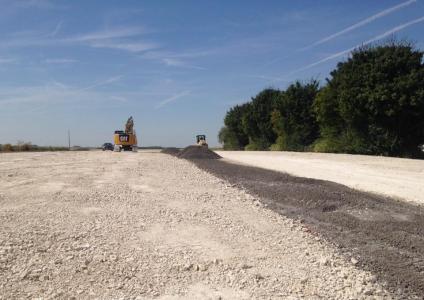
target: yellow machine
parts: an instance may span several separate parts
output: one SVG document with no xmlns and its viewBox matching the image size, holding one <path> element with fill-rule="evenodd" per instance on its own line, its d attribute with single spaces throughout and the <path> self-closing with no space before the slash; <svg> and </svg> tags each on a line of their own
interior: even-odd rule
<svg viewBox="0 0 424 300">
<path fill-rule="evenodd" d="M 136 152 L 137 150 L 137 139 L 135 131 L 133 129 L 134 125 L 132 116 L 127 121 L 125 128 L 125 131 L 120 130 L 116 130 L 114 134 L 114 151 L 119 152 L 122 150 L 127 151 L 131 151 Z"/>
<path fill-rule="evenodd" d="M 208 147 L 208 145 L 206 141 L 206 136 L 204 135 L 197 135 L 196 138 L 198 147 L 199 146 Z"/>
</svg>

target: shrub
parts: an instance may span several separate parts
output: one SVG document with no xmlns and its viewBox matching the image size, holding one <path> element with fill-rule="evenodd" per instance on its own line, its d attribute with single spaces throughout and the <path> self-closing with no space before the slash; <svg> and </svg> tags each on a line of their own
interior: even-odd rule
<svg viewBox="0 0 424 300">
<path fill-rule="evenodd" d="M 2 147 L 2 151 L 6 152 L 10 152 L 14 151 L 14 147 L 10 144 L 4 144 Z"/>
</svg>

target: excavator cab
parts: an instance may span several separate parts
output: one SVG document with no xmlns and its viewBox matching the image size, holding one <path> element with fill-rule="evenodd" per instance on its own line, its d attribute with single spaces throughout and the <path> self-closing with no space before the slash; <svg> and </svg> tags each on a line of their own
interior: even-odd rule
<svg viewBox="0 0 424 300">
<path fill-rule="evenodd" d="M 206 141 L 206 136 L 204 135 L 197 135 L 196 137 L 197 145 L 199 146 L 203 146 L 208 147 L 208 145 Z"/>
</svg>

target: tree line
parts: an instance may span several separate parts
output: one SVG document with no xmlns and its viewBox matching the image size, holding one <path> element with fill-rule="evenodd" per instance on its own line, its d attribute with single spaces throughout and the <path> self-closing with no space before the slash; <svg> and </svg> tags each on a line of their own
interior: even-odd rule
<svg viewBox="0 0 424 300">
<path fill-rule="evenodd" d="M 295 81 L 284 90 L 269 88 L 263 90 L 246 103 L 232 107 L 225 115 L 224 124 L 218 136 L 220 142 L 226 150 L 265 150 L 288 151 L 306 151 L 363 154 L 408 157 L 423 157 L 422 145 L 424 144 L 424 77 L 423 52 L 415 48 L 409 43 L 392 41 L 388 43 L 363 47 L 354 50 L 346 61 L 340 62 L 327 79 L 325 85 L 321 87 L 317 80 L 310 80 L 306 82 Z"/>
<path fill-rule="evenodd" d="M 26 142 L 18 141 L 19 142 L 15 145 L 9 144 L 10 143 L 4 144 L 0 144 L 0 153 L 3 152 L 33 152 L 52 151 L 68 151 L 69 149 L 68 147 L 52 146 L 40 146 L 34 145 L 30 142 Z"/>
</svg>

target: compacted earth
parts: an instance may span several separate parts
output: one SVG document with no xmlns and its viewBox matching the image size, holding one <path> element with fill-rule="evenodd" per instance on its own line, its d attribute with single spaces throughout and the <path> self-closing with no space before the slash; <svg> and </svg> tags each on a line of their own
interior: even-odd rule
<svg viewBox="0 0 424 300">
<path fill-rule="evenodd" d="M 20 153 L 0 154 L 0 299 L 264 299 L 387 299 L 418 298 L 419 285 L 409 276 L 422 274 L 422 261 L 416 252 L 423 249 L 406 249 L 387 239 L 387 246 L 394 248 L 394 257 L 399 249 L 418 259 L 411 265 L 405 260 L 394 260 L 392 264 L 403 264 L 406 275 L 400 274 L 398 285 L 388 271 L 367 268 L 369 262 L 360 255 L 376 255 L 371 252 L 341 250 L 339 243 L 357 236 L 360 246 L 362 233 L 349 232 L 341 221 L 340 232 L 346 239 L 337 241 L 332 234 L 336 225 L 303 208 L 306 202 L 318 211 L 334 216 L 343 206 L 336 200 L 347 196 L 350 210 L 353 191 L 327 183 L 323 184 L 289 177 L 263 174 L 258 179 L 259 169 L 241 169 L 222 160 L 203 160 L 191 161 L 156 152 L 122 153 L 91 151 L 87 152 Z M 401 205 L 392 217 L 399 224 L 398 241 L 404 232 L 412 229 L 411 221 L 420 219 L 420 211 L 416 211 L 417 219 Z M 361 199 L 356 211 L 352 208 L 352 222 L 368 222 L 375 215 L 383 222 L 387 215 L 371 209 L 365 214 L 362 209 L 367 195 L 358 194 Z M 421 248 L 423 239 L 421 230 L 414 236 L 410 232 L 402 238 Z M 376 197 L 369 200 L 384 206 L 386 199 Z M 382 256 L 389 254 L 380 248 L 380 240 L 375 246 Z M 332 203 L 318 200 L 332 195 Z M 288 197 L 284 198 L 281 192 L 285 183 Z M 244 177 L 239 174 L 250 171 L 253 177 Z M 276 193 L 266 194 L 266 188 Z M 411 287 L 404 287 L 409 279 Z M 353 245 L 350 241 L 344 249 Z"/>
</svg>

